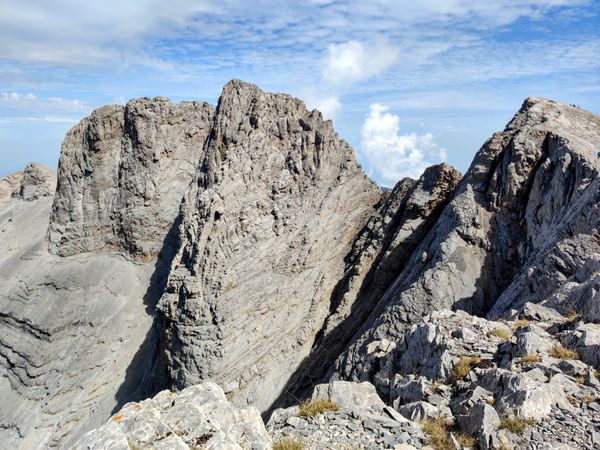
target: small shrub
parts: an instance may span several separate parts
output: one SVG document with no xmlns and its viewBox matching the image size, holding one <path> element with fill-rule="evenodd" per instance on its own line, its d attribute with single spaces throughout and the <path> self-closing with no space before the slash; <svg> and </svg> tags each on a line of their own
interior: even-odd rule
<svg viewBox="0 0 600 450">
<path fill-rule="evenodd" d="M 503 416 L 501 419 L 501 427 L 508 430 L 513 433 L 518 435 L 522 435 L 527 426 L 535 424 L 535 420 L 531 419 L 525 419 L 514 416 Z"/>
<path fill-rule="evenodd" d="M 304 417 L 313 417 L 317 415 L 321 414 L 327 411 L 331 411 L 335 412 L 340 410 L 340 405 L 330 400 L 316 400 L 312 401 L 304 402 L 299 405 L 299 416 Z"/>
<path fill-rule="evenodd" d="M 441 417 L 433 419 L 427 419 L 421 422 L 422 431 L 428 438 L 428 443 L 436 449 L 439 450 L 455 450 L 449 435 L 449 430 L 450 425 L 448 421 Z"/>
<path fill-rule="evenodd" d="M 510 333 L 506 330 L 502 328 L 494 328 L 494 329 L 490 331 L 487 333 L 489 337 L 495 337 L 499 338 L 503 340 L 508 340 L 510 337 Z"/>
<path fill-rule="evenodd" d="M 442 394 L 443 392 L 442 386 L 444 386 L 444 384 L 443 382 L 438 380 L 438 381 L 433 382 L 431 386 L 431 392 L 435 394 Z"/>
<path fill-rule="evenodd" d="M 475 449 L 476 447 L 476 441 L 475 437 L 469 434 L 459 432 L 457 433 L 453 433 L 454 437 L 463 448 Z"/>
<path fill-rule="evenodd" d="M 583 402 L 587 404 L 595 402 L 597 400 L 596 397 L 590 394 L 585 394 L 581 396 L 582 403 Z"/>
<path fill-rule="evenodd" d="M 301 440 L 293 438 L 284 438 L 274 443 L 273 450 L 302 450 L 305 448 L 303 443 Z"/>
<path fill-rule="evenodd" d="M 573 322 L 577 320 L 582 317 L 582 313 L 578 312 L 573 309 L 570 309 L 565 316 L 565 322 Z"/>
<path fill-rule="evenodd" d="M 481 362 L 481 359 L 477 357 L 469 357 L 463 356 L 454 367 L 452 373 L 452 378 L 457 381 L 462 380 L 467 376 L 472 369 L 474 367 Z"/>
<path fill-rule="evenodd" d="M 511 326 L 512 329 L 515 330 L 520 327 L 523 327 L 529 325 L 529 320 L 521 319 L 522 320 L 517 320 L 512 323 Z"/>
<path fill-rule="evenodd" d="M 567 348 L 559 344 L 558 344 L 553 347 L 549 353 L 550 356 L 556 358 L 566 360 L 575 360 L 579 359 L 579 355 L 576 351 Z"/>
<path fill-rule="evenodd" d="M 542 359 L 540 355 L 534 354 L 529 354 L 524 356 L 520 358 L 521 363 L 525 364 L 532 363 L 537 363 L 542 361 Z"/>
<path fill-rule="evenodd" d="M 433 419 L 427 419 L 420 423 L 423 431 L 428 436 L 428 443 L 437 450 L 455 450 L 450 434 L 452 424 L 446 419 L 442 417 L 440 417 Z M 476 441 L 474 437 L 466 433 L 452 432 L 455 438 L 459 443 L 463 447 L 474 449 Z"/>
</svg>

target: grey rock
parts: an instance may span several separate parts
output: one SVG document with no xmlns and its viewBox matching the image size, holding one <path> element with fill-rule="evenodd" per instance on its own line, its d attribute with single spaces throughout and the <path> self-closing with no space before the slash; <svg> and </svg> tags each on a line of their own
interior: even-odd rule
<svg viewBox="0 0 600 450">
<path fill-rule="evenodd" d="M 425 377 L 411 377 L 407 379 L 399 378 L 397 374 L 393 387 L 391 389 L 391 400 L 398 403 L 400 405 L 425 399 L 430 391 L 430 387 Z"/>
<path fill-rule="evenodd" d="M 352 345 L 337 361 L 336 368 L 339 375 L 361 379 L 379 363 L 368 357 L 367 346 L 376 339 L 398 340 L 405 330 L 434 310 L 451 307 L 494 318 L 510 317 L 528 302 L 545 302 L 558 293 L 566 282 L 582 284 L 586 262 L 600 253 L 600 246 L 595 236 L 600 220 L 600 160 L 596 155 L 600 140 L 600 118 L 582 110 L 541 99 L 529 98 L 504 131 L 489 139 L 477 154 L 471 166 L 437 221 L 412 253 L 403 271 L 380 299 L 377 311 L 354 339 Z M 546 305 L 566 313 L 569 299 L 565 296 Z"/>
<path fill-rule="evenodd" d="M 263 411 L 269 408 L 282 392 L 290 375 L 309 353 L 329 311 L 332 293 L 344 270 L 344 259 L 355 235 L 365 223 L 380 198 L 380 191 L 364 174 L 354 158 L 354 152 L 335 132 L 330 121 L 324 121 L 319 111 L 308 111 L 301 101 L 287 95 L 266 93 L 252 85 L 233 80 L 224 87 L 200 168 L 184 197 L 178 219 L 177 238 L 180 244 L 171 267 L 168 284 L 158 306 L 164 326 L 162 348 L 167 372 L 173 386 L 180 387 L 210 378 L 224 385 L 235 383 L 239 388 L 232 394 L 237 404 L 253 404 Z"/>
<path fill-rule="evenodd" d="M 520 315 L 523 319 L 530 320 L 534 320 L 546 323 L 559 322 L 564 321 L 564 317 L 560 313 L 554 309 L 537 303 L 528 302 L 523 305 L 522 311 Z"/>
<path fill-rule="evenodd" d="M 150 261 L 158 255 L 165 237 L 174 223 L 182 196 L 196 171 L 203 153 L 203 145 L 209 133 L 215 107 L 201 102 L 183 102 L 175 104 L 162 97 L 152 99 L 142 98 L 129 101 L 125 107 L 114 105 L 98 109 L 68 132 L 62 145 L 58 175 L 58 184 L 49 227 L 50 251 L 61 256 L 94 251 L 121 251 L 137 259 Z"/>
<path fill-rule="evenodd" d="M 578 351 L 582 361 L 600 370 L 600 325 L 593 323 L 581 323 L 573 330 L 567 330 L 561 333 L 560 338 L 564 345 Z"/>
<path fill-rule="evenodd" d="M 105 448 L 137 448 L 144 449 L 157 448 L 190 449 L 197 448 L 271 450 L 271 442 L 258 411 L 254 408 L 236 409 L 229 403 L 220 387 L 209 381 L 199 385 L 191 386 L 176 394 L 166 391 L 159 393 L 155 398 L 136 403 L 129 403 L 111 417 L 105 425 L 88 433 L 72 446 L 74 450 Z M 170 398 L 168 402 L 163 401 L 165 397 Z"/>
<path fill-rule="evenodd" d="M 0 180 L 0 203 L 9 201 L 13 198 L 17 198 L 26 201 L 30 201 L 37 200 L 43 197 L 52 197 L 56 188 L 56 174 L 55 170 L 41 164 L 32 162 L 22 171 L 11 174 Z"/>
<path fill-rule="evenodd" d="M 330 383 L 318 385 L 315 388 L 311 399 L 314 400 L 322 399 L 329 400 L 343 407 L 349 407 L 363 409 L 367 409 L 384 410 L 385 404 L 377 393 L 376 389 L 372 384 L 367 382 L 357 383 L 345 381 L 331 381 Z"/>
<path fill-rule="evenodd" d="M 422 401 L 416 401 L 418 402 L 407 403 L 409 404 L 399 405 L 395 404 L 393 408 L 396 408 L 400 414 L 410 420 L 415 421 L 421 421 L 430 418 L 438 418 L 441 414 L 439 409 L 429 403 Z"/>
<path fill-rule="evenodd" d="M 494 408 L 484 402 L 478 402 L 471 410 L 468 416 L 459 416 L 458 421 L 461 430 L 478 437 L 478 441 L 479 447 L 483 450 L 487 450 L 493 448 L 492 444 L 494 432 L 500 428 L 500 418 Z"/>
</svg>

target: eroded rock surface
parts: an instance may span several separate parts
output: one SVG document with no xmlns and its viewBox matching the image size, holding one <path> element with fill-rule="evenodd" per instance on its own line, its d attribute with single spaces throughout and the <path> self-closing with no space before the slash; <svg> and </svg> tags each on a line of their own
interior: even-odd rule
<svg viewBox="0 0 600 450">
<path fill-rule="evenodd" d="M 379 189 L 365 176 L 355 160 L 353 151 L 335 132 L 330 121 L 324 121 L 318 111 L 308 111 L 301 101 L 286 95 L 264 93 L 255 86 L 235 81 L 226 84 L 217 107 L 214 128 L 206 145 L 202 167 L 183 200 L 178 231 L 180 248 L 172 266 L 166 291 L 158 306 L 164 321 L 163 349 L 169 376 L 174 386 L 181 387 L 208 378 L 216 379 L 241 404 L 247 402 L 266 410 L 282 390 L 292 370 L 307 356 L 329 310 L 334 287 L 343 274 L 345 257 L 355 235 L 368 219 L 381 195 Z"/>
<path fill-rule="evenodd" d="M 368 348 L 373 341 L 384 339 L 396 340 L 411 323 L 418 323 L 425 314 L 444 308 L 459 308 L 478 315 L 510 318 L 528 302 L 538 303 L 550 301 L 565 313 L 578 304 L 568 302 L 569 293 L 577 289 L 588 294 L 577 302 L 596 296 L 594 289 L 586 286 L 600 250 L 598 230 L 600 215 L 600 158 L 596 155 L 600 144 L 600 118 L 580 109 L 530 97 L 503 132 L 495 134 L 478 152 L 469 170 L 435 224 L 411 255 L 404 270 L 380 299 L 380 306 L 351 346 L 338 360 L 336 367 L 339 376 L 358 380 L 369 379 L 372 368 Z"/>
<path fill-rule="evenodd" d="M 53 196 L 56 186 L 56 171 L 42 164 L 32 162 L 26 166 L 25 170 L 11 174 L 0 180 L 0 202 L 5 202 L 9 201 L 13 198 L 19 198 L 26 201 L 32 201 L 40 198 Z"/>
<path fill-rule="evenodd" d="M 162 96 L 153 99 L 143 98 L 130 101 L 125 107 L 117 105 L 107 106 L 94 111 L 90 117 L 83 120 L 67 134 L 63 143 L 59 165 L 57 191 L 53 206 L 49 231 L 50 248 L 53 253 L 63 256 L 93 251 L 121 251 L 137 259 L 152 260 L 157 256 L 163 244 L 162 240 L 173 225 L 183 193 L 192 179 L 202 155 L 202 149 L 212 122 L 214 107 L 204 102 L 182 102 L 175 105 Z"/>
<path fill-rule="evenodd" d="M 390 194 L 384 194 L 363 174 L 350 147 L 336 135 L 331 123 L 289 95 L 264 93 L 255 86 L 234 80 L 226 85 L 216 108 L 198 101 L 174 104 L 163 98 L 131 100 L 127 105 L 102 107 L 68 133 L 63 146 L 57 182 L 52 172 L 35 164 L 0 181 L 0 443 L 11 448 L 69 448 L 81 435 L 112 417 L 106 425 L 79 441 L 81 448 L 103 446 L 119 448 L 193 448 L 211 442 L 212 448 L 270 448 L 257 412 L 310 397 L 316 382 L 312 399 L 327 398 L 341 404 L 341 408 L 312 418 L 300 417 L 298 407 L 277 410 L 268 427 L 274 438 L 299 437 L 312 449 L 354 444 L 360 448 L 427 449 L 424 429 L 437 423 L 452 446 L 466 446 L 470 435 L 485 449 L 595 448 L 600 444 L 599 399 L 600 331 L 599 282 L 600 118 L 579 109 L 540 99 L 528 99 L 513 120 L 482 147 L 464 178 L 446 164 L 428 168 L 419 180 L 401 180 Z M 169 392 L 153 395 L 166 386 L 182 390 L 172 402 Z M 115 416 L 116 408 L 148 395 L 154 398 L 127 406 Z"/>
</svg>

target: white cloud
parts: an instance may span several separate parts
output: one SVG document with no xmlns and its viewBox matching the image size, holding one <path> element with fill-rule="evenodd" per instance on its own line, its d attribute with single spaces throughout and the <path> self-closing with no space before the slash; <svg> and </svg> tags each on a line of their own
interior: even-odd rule
<svg viewBox="0 0 600 450">
<path fill-rule="evenodd" d="M 330 44 L 327 48 L 322 75 L 323 79 L 335 85 L 348 86 L 360 81 L 368 79 L 382 72 L 391 66 L 398 59 L 398 50 L 386 41 L 380 41 L 373 43 L 366 43 L 353 40 L 347 42 L 338 44 Z"/>
<path fill-rule="evenodd" d="M 15 92 L 0 92 L 0 105 L 14 109 L 26 110 L 43 110 L 52 111 L 56 110 L 77 112 L 87 110 L 90 106 L 87 102 L 77 99 L 69 99 L 61 97 L 39 97 L 31 93 L 23 94 Z"/>
<path fill-rule="evenodd" d="M 438 146 L 431 133 L 420 135 L 415 133 L 405 134 L 400 134 L 399 117 L 388 112 L 388 107 L 380 103 L 370 104 L 370 112 L 362 126 L 361 133 L 362 140 L 361 153 L 369 169 L 369 175 L 384 186 L 393 186 L 396 182 L 405 177 L 418 178 L 427 167 L 445 160 L 446 156 L 446 150 Z"/>
<path fill-rule="evenodd" d="M 340 110 L 341 106 L 339 99 L 335 96 L 326 96 L 322 97 L 316 98 L 311 101 L 309 99 L 308 104 L 317 109 L 322 113 L 325 119 L 329 119 L 334 120 L 337 113 Z"/>
</svg>

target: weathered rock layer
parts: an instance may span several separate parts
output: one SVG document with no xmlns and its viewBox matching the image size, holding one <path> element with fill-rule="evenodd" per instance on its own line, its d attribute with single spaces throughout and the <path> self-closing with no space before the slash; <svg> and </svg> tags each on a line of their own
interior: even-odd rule
<svg viewBox="0 0 600 450">
<path fill-rule="evenodd" d="M 158 306 L 166 325 L 162 344 L 169 377 L 177 388 L 208 378 L 216 379 L 240 403 L 250 402 L 265 411 L 281 391 L 293 369 L 307 356 L 329 310 L 332 292 L 344 269 L 344 258 L 356 233 L 366 221 L 380 197 L 380 191 L 363 173 L 355 161 L 352 149 L 336 135 L 330 121 L 324 121 L 318 111 L 309 112 L 302 102 L 287 95 L 264 93 L 254 86 L 234 81 L 225 86 L 216 111 L 214 127 L 205 147 L 203 162 L 195 180 L 185 194 L 179 219 L 179 249 L 172 266 L 166 291 Z"/>
<path fill-rule="evenodd" d="M 382 296 L 376 309 L 350 347 L 338 360 L 335 367 L 339 376 L 357 379 L 369 379 L 378 362 L 368 354 L 373 342 L 383 339 L 396 340 L 410 324 L 419 322 L 425 314 L 444 308 L 464 309 L 472 314 L 511 318 L 528 302 L 551 302 L 559 304 L 564 313 L 571 309 L 579 310 L 580 303 L 589 304 L 595 293 L 590 287 L 600 251 L 598 229 L 600 214 L 600 159 L 597 154 L 600 143 L 600 118 L 581 109 L 530 97 L 503 132 L 494 135 L 478 152 L 470 168 L 435 224 L 412 253 L 405 268 Z M 572 303 L 565 301 L 578 288 L 589 296 Z"/>
</svg>

